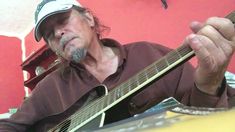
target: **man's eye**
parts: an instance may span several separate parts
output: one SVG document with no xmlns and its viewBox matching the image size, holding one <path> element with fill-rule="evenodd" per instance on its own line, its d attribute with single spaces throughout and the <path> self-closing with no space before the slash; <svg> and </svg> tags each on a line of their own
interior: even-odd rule
<svg viewBox="0 0 235 132">
<path fill-rule="evenodd" d="M 60 24 L 66 24 L 66 23 L 68 19 L 68 17 L 66 16 L 64 16 L 62 17 L 58 20 L 59 25 Z"/>
<path fill-rule="evenodd" d="M 48 35 L 46 34 L 48 33 L 45 33 L 41 36 L 46 40 Z"/>
</svg>

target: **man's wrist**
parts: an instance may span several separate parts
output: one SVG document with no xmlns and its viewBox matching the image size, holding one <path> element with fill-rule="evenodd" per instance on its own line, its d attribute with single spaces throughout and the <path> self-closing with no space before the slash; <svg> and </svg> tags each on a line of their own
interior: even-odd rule
<svg viewBox="0 0 235 132">
<path fill-rule="evenodd" d="M 223 79 L 219 86 L 213 86 L 215 87 L 210 86 L 206 86 L 202 87 L 198 86 L 195 82 L 195 87 L 200 91 L 206 94 L 214 96 L 221 96 L 225 89 L 226 85 L 226 80 L 224 77 Z"/>
<path fill-rule="evenodd" d="M 217 96 L 221 96 L 223 93 L 226 87 L 226 78 L 224 77 L 221 84 L 218 88 L 217 91 L 217 95 L 216 93 Z"/>
</svg>

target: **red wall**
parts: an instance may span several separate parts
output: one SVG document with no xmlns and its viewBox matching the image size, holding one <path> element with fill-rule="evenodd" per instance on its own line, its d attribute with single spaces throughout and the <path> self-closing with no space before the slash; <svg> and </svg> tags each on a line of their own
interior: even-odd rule
<svg viewBox="0 0 235 132">
<path fill-rule="evenodd" d="M 23 76 L 23 74 L 20 66 L 22 62 L 22 57 L 21 42 L 19 39 L 11 37 L 0 36 L 0 87 L 1 90 L 0 95 L 0 113 L 7 112 L 9 108 L 12 108 L 20 106 L 19 105 L 22 101 L 24 97 Z"/>
<path fill-rule="evenodd" d="M 169 9 L 165 10 L 162 5 L 161 0 L 100 0 L 96 2 L 92 0 L 79 0 L 83 6 L 90 8 L 101 21 L 105 25 L 111 28 L 110 33 L 106 37 L 114 38 L 124 43 L 133 41 L 144 40 L 160 43 L 172 48 L 178 47 L 181 43 L 186 35 L 187 35 L 191 32 L 189 28 L 189 23 L 194 20 L 203 21 L 207 18 L 211 16 L 224 16 L 235 9 L 235 0 L 179 0 L 167 0 Z M 35 49 L 35 45 L 31 45 L 31 43 L 35 42 L 32 37 L 32 32 L 27 39 L 31 41 L 28 46 L 27 52 L 29 53 L 31 49 Z M 234 56 L 228 70 L 235 73 L 235 54 Z M 195 65 L 196 60 L 190 61 Z"/>
<path fill-rule="evenodd" d="M 111 27 L 111 31 L 108 37 L 116 38 L 122 42 L 128 42 L 140 40 L 146 40 L 156 42 L 167 46 L 173 48 L 175 48 L 179 46 L 186 35 L 187 35 L 191 32 L 189 28 L 189 23 L 194 20 L 202 21 L 206 20 L 209 16 L 224 16 L 235 9 L 235 0 L 170 0 L 166 0 L 168 3 L 168 8 L 166 11 L 163 7 L 160 0 L 108 0 L 99 0 L 99 2 L 95 2 L 84 0 L 80 0 L 82 4 L 91 8 L 101 19 L 104 24 Z M 235 55 L 234 55 L 231 63 L 228 70 L 235 73 Z M 197 63 L 193 59 L 193 64 Z"/>
</svg>

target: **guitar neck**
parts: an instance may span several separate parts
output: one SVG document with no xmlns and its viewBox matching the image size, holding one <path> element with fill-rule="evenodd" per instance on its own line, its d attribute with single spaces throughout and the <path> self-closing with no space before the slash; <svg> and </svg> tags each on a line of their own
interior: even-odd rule
<svg viewBox="0 0 235 132">
<path fill-rule="evenodd" d="M 190 47 L 186 45 L 184 45 L 172 51 L 168 53 L 168 54 L 157 61 L 153 63 L 141 71 L 137 73 L 137 74 L 126 81 L 109 92 L 109 93 L 103 100 L 102 98 L 102 103 L 105 107 L 110 106 L 112 106 L 116 104 L 145 86 L 149 84 L 155 80 L 160 78 L 160 77 L 176 67 L 180 64 L 186 61 L 195 55 L 194 54 L 194 53 Z"/>
</svg>

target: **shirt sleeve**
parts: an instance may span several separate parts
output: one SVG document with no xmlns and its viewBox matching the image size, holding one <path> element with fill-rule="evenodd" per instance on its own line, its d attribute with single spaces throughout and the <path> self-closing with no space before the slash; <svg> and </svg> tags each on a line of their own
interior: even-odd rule
<svg viewBox="0 0 235 132">
<path fill-rule="evenodd" d="M 22 132 L 25 131 L 38 120 L 42 117 L 45 110 L 44 109 L 42 106 L 43 106 L 38 98 L 38 96 L 31 96 L 24 100 L 24 101 L 20 107 L 18 109 L 16 113 L 10 116 L 10 118 L 6 119 L 0 120 L 0 130 L 1 132 L 16 131 Z"/>
<path fill-rule="evenodd" d="M 183 94 L 181 102 L 182 103 L 186 105 L 192 106 L 203 107 L 226 107 L 224 108 L 232 107 L 229 102 L 229 99 L 234 97 L 235 95 L 234 89 L 233 89 L 227 85 L 225 79 L 223 82 L 223 87 L 218 95 L 210 95 L 201 91 L 194 85 L 193 76 L 194 70 L 190 64 L 186 63 L 183 68 L 182 71 L 181 77 L 179 81 L 178 89 L 182 89 L 180 91 L 186 90 L 184 91 L 187 91 Z"/>
</svg>

